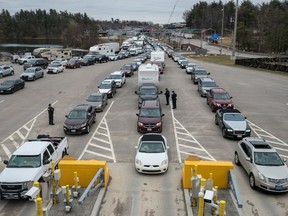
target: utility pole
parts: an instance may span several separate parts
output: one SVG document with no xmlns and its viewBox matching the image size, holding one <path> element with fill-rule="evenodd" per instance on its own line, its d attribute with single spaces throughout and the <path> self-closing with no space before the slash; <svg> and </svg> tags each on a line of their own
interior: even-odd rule
<svg viewBox="0 0 288 216">
<path fill-rule="evenodd" d="M 237 26 L 238 12 L 238 0 L 236 0 L 235 16 L 234 24 L 233 39 L 233 47 L 231 59 L 234 60 L 237 58 L 235 56 L 236 42 Z"/>
<path fill-rule="evenodd" d="M 223 4 L 222 13 L 222 19 L 221 34 L 221 40 L 220 51 L 220 55 L 222 55 L 222 51 L 223 41 L 223 36 L 224 22 L 224 6 Z"/>
</svg>

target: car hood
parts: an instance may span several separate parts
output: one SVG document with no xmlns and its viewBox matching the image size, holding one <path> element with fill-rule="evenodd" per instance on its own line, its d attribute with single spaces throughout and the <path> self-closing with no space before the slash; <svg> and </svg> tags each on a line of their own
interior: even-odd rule
<svg viewBox="0 0 288 216">
<path fill-rule="evenodd" d="M 102 93 L 107 93 L 112 89 L 99 89 L 99 92 Z"/>
<path fill-rule="evenodd" d="M 13 86 L 3 85 L 1 83 L 0 88 L 0 90 L 6 90 L 12 87 Z"/>
<path fill-rule="evenodd" d="M 213 99 L 214 104 L 215 103 L 224 104 L 232 104 L 232 101 L 230 100 L 223 100 Z"/>
<path fill-rule="evenodd" d="M 288 178 L 288 170 L 287 166 L 283 165 L 284 166 L 264 166 L 254 165 L 256 166 L 258 171 L 266 177 L 275 179 L 279 179 Z"/>
<path fill-rule="evenodd" d="M 49 70 L 50 69 L 56 69 L 61 67 L 48 66 L 50 67 L 46 68 Z"/>
<path fill-rule="evenodd" d="M 84 124 L 86 121 L 86 119 L 69 119 L 67 118 L 64 123 L 66 125 L 74 126 Z"/>
<path fill-rule="evenodd" d="M 34 73 L 24 73 L 26 72 L 23 73 L 19 76 L 32 76 L 36 74 Z"/>
<path fill-rule="evenodd" d="M 138 122 L 144 123 L 148 123 L 155 124 L 160 122 L 161 121 L 161 117 L 154 118 L 146 117 L 140 117 L 139 115 Z"/>
<path fill-rule="evenodd" d="M 136 159 L 140 160 L 143 166 L 144 165 L 159 165 L 163 162 L 161 161 L 168 159 L 167 153 L 166 152 L 162 153 L 146 153 L 138 152 L 136 156 Z"/>
<path fill-rule="evenodd" d="M 247 125 L 246 121 L 225 121 L 225 124 L 229 126 L 231 129 L 236 130 L 246 130 L 247 126 Z"/>
<path fill-rule="evenodd" d="M 40 171 L 41 167 L 35 168 L 8 168 L 6 167 L 2 172 L 0 176 L 0 182 L 5 183 L 25 182 L 30 181 L 34 181 L 35 175 L 37 178 L 37 174 L 41 172 Z"/>
<path fill-rule="evenodd" d="M 96 107 L 101 106 L 102 102 L 89 102 L 87 101 L 88 104 L 94 107 Z"/>
</svg>

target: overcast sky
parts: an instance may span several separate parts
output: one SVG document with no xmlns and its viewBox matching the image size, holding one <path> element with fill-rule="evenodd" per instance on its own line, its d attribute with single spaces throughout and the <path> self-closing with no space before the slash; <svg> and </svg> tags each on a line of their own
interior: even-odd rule
<svg viewBox="0 0 288 216">
<path fill-rule="evenodd" d="M 115 19 L 126 20 L 151 21 L 155 23 L 167 24 L 169 20 L 172 22 L 183 22 L 183 12 L 192 8 L 195 3 L 200 2 L 193 0 L 0 0 L 0 6 L 1 10 L 4 9 L 9 11 L 11 15 L 21 10 L 34 10 L 38 9 L 45 10 L 54 9 L 57 11 L 65 11 L 73 13 L 85 13 L 89 16 L 97 20 L 111 20 L 111 18 Z M 255 5 L 264 2 L 270 2 L 270 0 L 251 0 Z M 207 2 L 212 2 L 212 0 L 208 0 Z M 243 1 L 239 0 L 239 4 Z M 175 5 L 173 15 L 172 12 Z M 225 2 L 227 1 L 223 0 L 221 1 Z"/>
</svg>

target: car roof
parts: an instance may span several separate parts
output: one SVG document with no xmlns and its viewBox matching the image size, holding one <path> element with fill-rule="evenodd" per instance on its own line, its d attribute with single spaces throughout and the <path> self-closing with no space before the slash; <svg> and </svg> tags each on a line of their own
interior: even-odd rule
<svg viewBox="0 0 288 216">
<path fill-rule="evenodd" d="M 213 78 L 209 77 L 200 77 L 199 79 L 203 82 L 215 82 L 215 80 Z"/>
<path fill-rule="evenodd" d="M 106 93 L 97 92 L 93 92 L 95 93 L 91 93 L 90 96 L 96 96 L 105 94 Z"/>
<path fill-rule="evenodd" d="M 81 105 L 77 105 L 77 106 L 72 109 L 74 110 L 86 110 L 92 105 L 86 104 L 79 104 Z"/>
<path fill-rule="evenodd" d="M 227 91 L 225 89 L 221 88 L 212 88 L 211 91 L 218 93 L 227 93 Z"/>
<path fill-rule="evenodd" d="M 146 134 L 142 135 L 140 140 L 143 141 L 160 141 L 165 142 L 165 141 L 162 135 L 160 134 L 152 133 L 148 133 L 150 134 Z"/>
<path fill-rule="evenodd" d="M 121 71 L 115 71 L 110 74 L 121 74 L 121 75 L 125 72 Z"/>
<path fill-rule="evenodd" d="M 113 82 L 116 82 L 112 79 L 104 79 L 106 80 L 102 81 L 102 83 L 109 84 Z"/>
<path fill-rule="evenodd" d="M 160 108 L 160 104 L 158 99 L 154 99 L 156 100 L 144 100 L 142 103 L 141 109 L 142 108 Z"/>
</svg>

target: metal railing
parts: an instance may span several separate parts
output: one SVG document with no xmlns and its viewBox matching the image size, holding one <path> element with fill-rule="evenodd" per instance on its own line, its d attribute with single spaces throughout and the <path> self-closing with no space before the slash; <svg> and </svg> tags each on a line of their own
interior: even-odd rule
<svg viewBox="0 0 288 216">
<path fill-rule="evenodd" d="M 243 206 L 242 200 L 239 190 L 235 176 L 232 170 L 229 170 L 228 175 L 228 184 L 237 202 L 238 208 L 242 208 Z"/>
</svg>

